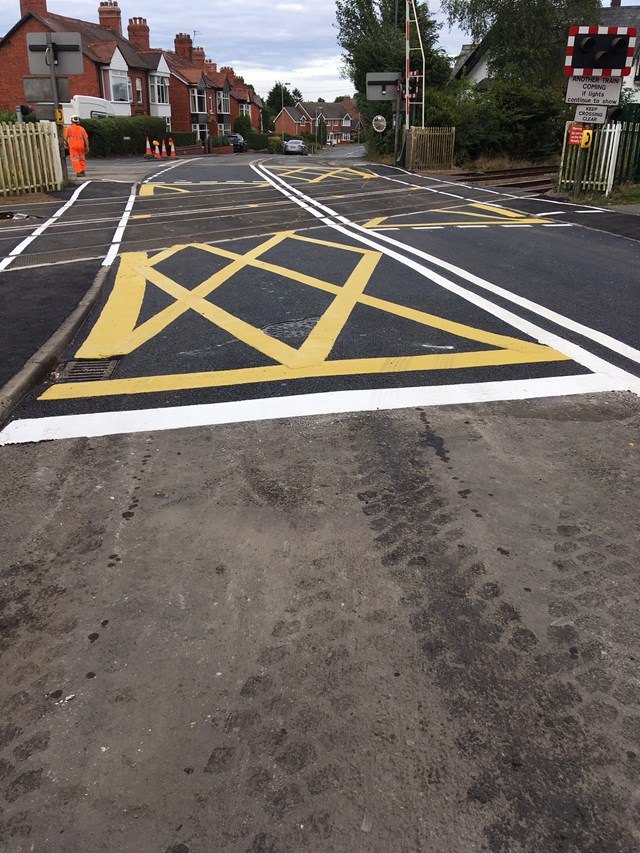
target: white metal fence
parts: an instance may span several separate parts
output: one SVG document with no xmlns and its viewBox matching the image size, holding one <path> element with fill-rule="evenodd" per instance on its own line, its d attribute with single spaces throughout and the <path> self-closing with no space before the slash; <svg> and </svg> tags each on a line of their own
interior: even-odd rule
<svg viewBox="0 0 640 853">
<path fill-rule="evenodd" d="M 0 194 L 5 197 L 25 193 L 61 189 L 63 177 L 59 151 L 56 125 L 52 122 L 44 122 L 13 124 L 0 123 Z"/>
<path fill-rule="evenodd" d="M 607 125 L 594 131 L 591 147 L 583 150 L 579 145 L 569 145 L 569 129 L 572 122 L 566 124 L 564 143 L 558 179 L 558 189 L 576 193 L 585 192 L 601 192 L 609 196 L 615 181 L 636 179 L 640 168 L 640 124 L 620 123 Z"/>
</svg>

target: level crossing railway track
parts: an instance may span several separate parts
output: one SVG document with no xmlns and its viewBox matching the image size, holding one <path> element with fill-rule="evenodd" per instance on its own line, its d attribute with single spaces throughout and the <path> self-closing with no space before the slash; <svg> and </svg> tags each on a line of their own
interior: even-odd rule
<svg viewBox="0 0 640 853">
<path fill-rule="evenodd" d="M 456 173 L 450 177 L 463 183 L 481 186 L 493 186 L 515 188 L 529 190 L 537 194 L 546 192 L 554 188 L 558 171 L 553 167 L 547 166 L 535 166 L 533 167 L 493 170 L 474 170 Z"/>
</svg>

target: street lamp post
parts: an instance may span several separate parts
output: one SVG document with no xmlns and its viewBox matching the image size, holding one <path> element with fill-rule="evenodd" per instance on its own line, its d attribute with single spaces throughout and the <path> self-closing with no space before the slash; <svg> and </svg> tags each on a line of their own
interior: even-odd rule
<svg viewBox="0 0 640 853">
<path fill-rule="evenodd" d="M 292 84 L 288 83 L 290 82 L 286 82 L 281 85 L 281 98 L 282 106 L 281 110 L 282 122 L 282 149 L 284 154 L 285 137 L 284 124 L 284 87 Z"/>
</svg>

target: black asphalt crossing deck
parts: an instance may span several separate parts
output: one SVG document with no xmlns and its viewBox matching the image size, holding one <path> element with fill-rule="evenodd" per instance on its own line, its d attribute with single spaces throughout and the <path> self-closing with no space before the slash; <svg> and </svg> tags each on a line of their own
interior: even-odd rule
<svg viewBox="0 0 640 853">
<path fill-rule="evenodd" d="M 57 212 L 65 203 L 70 205 L 55 221 L 48 224 L 49 219 L 32 222 L 28 219 L 28 226 L 15 233 L 11 241 L 2 245 L 3 252 L 0 256 L 0 270 L 2 262 L 25 238 L 38 233 L 39 228 L 46 224 L 46 230 L 38 236 L 18 255 L 13 259 L 9 269 L 14 270 L 18 268 L 101 258 L 107 254 L 131 192 L 131 185 L 126 183 L 88 182 L 73 190 L 79 192 L 73 201 L 73 193 L 65 193 L 58 204 L 48 209 L 49 218 Z"/>
<path fill-rule="evenodd" d="M 469 230 L 452 226 L 375 231 L 344 216 L 331 199 L 343 200 L 334 175 L 326 182 L 291 182 L 275 161 L 272 169 L 253 164 L 260 186 L 253 188 L 254 204 L 236 222 L 255 228 L 251 236 L 231 238 L 215 219 L 224 208 L 247 203 L 246 188 L 216 188 L 177 194 L 183 217 L 174 217 L 171 234 L 157 222 L 146 246 L 136 221 L 131 219 L 101 302 L 65 357 L 81 373 L 71 378 L 63 374 L 31 395 L 0 435 L 0 442 L 130 431 L 295 415 L 622 390 L 640 391 L 640 351 L 627 323 L 601 331 L 585 325 L 598 311 L 588 307 L 606 264 L 596 248 L 581 274 L 588 278 L 582 300 L 573 299 L 574 280 L 557 276 L 565 256 L 575 259 L 587 229 L 550 227 L 541 212 L 515 213 L 496 199 L 479 207 L 476 195 L 456 200 L 456 217 L 470 212 L 491 227 Z M 353 177 L 357 207 L 385 179 Z M 402 196 L 423 201 L 422 213 L 449 217 L 440 197 L 424 208 L 424 192 L 403 190 Z M 204 200 L 211 219 L 203 241 L 190 214 Z M 133 215 L 162 209 L 160 194 L 136 199 Z M 624 313 L 625 290 L 612 288 L 616 311 Z M 158 229 L 161 237 L 177 236 L 157 249 Z M 613 331 L 628 336 L 629 343 L 612 338 Z M 105 367 L 103 379 L 90 371 Z M 552 307 L 530 300 L 534 294 Z M 378 198 L 378 215 L 387 218 Z M 269 206 L 277 213 L 264 220 Z"/>
<path fill-rule="evenodd" d="M 56 331 L 80 301 L 92 283 L 100 266 L 101 260 L 76 263 L 71 274 L 67 265 L 43 266 L 36 268 L 15 268 L 0 274 L 0 314 L 3 326 L 0 354 L 0 387 L 21 370 L 27 361 Z"/>
</svg>

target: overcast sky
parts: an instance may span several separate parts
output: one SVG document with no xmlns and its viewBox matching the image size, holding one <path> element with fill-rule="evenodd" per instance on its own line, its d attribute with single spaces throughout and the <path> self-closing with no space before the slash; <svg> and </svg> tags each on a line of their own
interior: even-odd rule
<svg viewBox="0 0 640 853">
<path fill-rule="evenodd" d="M 264 97 L 277 80 L 290 83 L 290 88 L 297 87 L 307 100 L 333 100 L 337 95 L 353 93 L 352 84 L 340 76 L 341 57 L 336 37 L 334 0 L 212 0 L 201 4 L 182 6 L 181 0 L 119 0 L 125 36 L 129 18 L 137 16 L 146 18 L 150 27 L 151 46 L 172 49 L 175 33 L 185 31 L 194 36 L 194 44 L 205 48 L 207 57 L 221 65 L 230 65 Z M 98 0 L 48 0 L 48 11 L 97 23 Z M 5 34 L 19 18 L 19 0 L 0 0 L 0 33 Z M 441 34 L 441 43 L 447 52 L 457 55 L 465 37 L 457 30 L 449 30 L 445 22 Z M 439 0 L 432 0 L 430 7 L 443 23 Z"/>
</svg>

